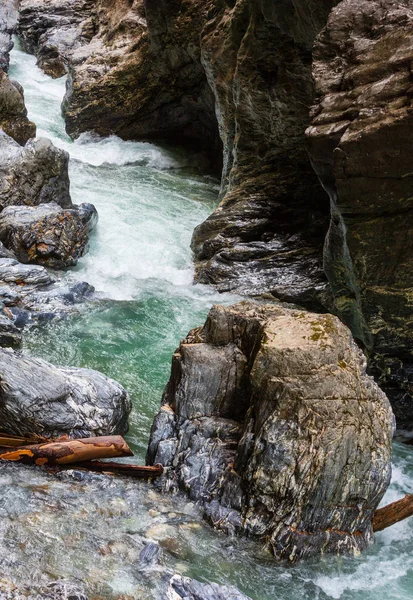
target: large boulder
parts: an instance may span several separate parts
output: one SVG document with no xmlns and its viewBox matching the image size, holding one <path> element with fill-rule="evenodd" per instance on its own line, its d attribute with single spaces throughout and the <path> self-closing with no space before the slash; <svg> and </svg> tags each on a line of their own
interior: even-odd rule
<svg viewBox="0 0 413 600">
<path fill-rule="evenodd" d="M 68 169 L 69 157 L 68 153 L 55 147 L 50 140 L 43 138 L 29 141 L 23 148 L 14 140 L 0 131 L 0 210 L 11 205 L 23 205 L 34 206 L 50 202 L 54 202 L 65 208 L 72 207 Z"/>
<path fill-rule="evenodd" d="M 301 557 L 328 552 L 342 553 L 357 552 L 367 546 L 372 538 L 371 518 L 390 482 L 391 468 L 391 448 L 394 420 L 388 399 L 366 372 L 366 361 L 347 328 L 334 316 L 314 314 L 273 305 L 243 303 L 227 308 L 217 306 L 212 309 L 204 327 L 191 332 L 173 356 L 171 377 L 164 394 L 162 407 L 153 424 L 147 456 L 149 464 L 162 463 L 168 471 L 158 484 L 165 489 L 182 489 L 203 506 L 207 518 L 222 529 L 256 536 L 267 541 L 276 556 L 294 561 Z"/>
<path fill-rule="evenodd" d="M 27 110 L 25 106 L 23 90 L 20 85 L 9 80 L 5 72 L 0 69 L 0 128 L 8 135 L 21 145 L 25 145 L 28 140 L 36 136 L 36 125 L 27 118 Z"/>
<path fill-rule="evenodd" d="M 325 247 L 325 270 L 334 293 L 336 310 L 369 352 L 373 368 L 392 401 L 400 429 L 411 429 L 413 425 L 413 321 L 412 314 L 413 260 L 413 212 L 411 138 L 413 134 L 411 64 L 413 60 L 413 0 L 342 0 L 331 12 L 327 25 L 315 42 L 313 73 L 315 78 L 317 97 L 312 112 L 312 123 L 307 132 L 313 165 L 330 196 L 332 207 L 331 221 Z"/>
<path fill-rule="evenodd" d="M 115 381 L 96 371 L 88 369 L 56 367 L 40 359 L 31 358 L 9 349 L 0 349 L 0 418 L 2 430 L 14 434 L 22 435 L 34 433 L 50 437 L 54 437 L 65 434 L 78 438 L 99 435 L 124 434 L 128 428 L 128 417 L 131 407 L 130 399 L 122 386 Z"/>
<path fill-rule="evenodd" d="M 84 204 L 68 209 L 64 209 L 52 201 L 51 203 L 35 206 L 9 206 L 0 213 L 0 239 L 8 249 L 12 250 L 20 262 L 27 263 L 35 263 L 54 268 L 62 268 L 76 265 L 79 258 L 84 255 L 88 248 L 89 234 L 97 221 L 97 213 L 92 204 Z"/>
</svg>

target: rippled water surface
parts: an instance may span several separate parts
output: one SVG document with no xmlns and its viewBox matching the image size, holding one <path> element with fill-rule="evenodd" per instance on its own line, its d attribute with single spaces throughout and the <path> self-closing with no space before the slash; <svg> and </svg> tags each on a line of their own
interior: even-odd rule
<svg viewBox="0 0 413 600">
<path fill-rule="evenodd" d="M 149 429 L 169 373 L 171 354 L 190 327 L 201 324 L 213 302 L 230 302 L 232 298 L 219 296 L 207 286 L 192 286 L 193 270 L 189 245 L 193 228 L 214 209 L 218 189 L 216 180 L 196 174 L 192 157 L 144 143 L 125 142 L 115 137 L 98 139 L 86 134 L 74 143 L 66 136 L 60 110 L 65 80 L 52 81 L 36 68 L 34 58 L 15 49 L 12 54 L 11 76 L 24 85 L 30 118 L 36 122 L 39 136 L 47 136 L 71 154 L 70 171 L 73 201 L 95 203 L 101 220 L 91 242 L 91 251 L 68 276 L 93 284 L 102 294 L 102 300 L 79 316 L 29 333 L 25 350 L 55 363 L 96 368 L 121 382 L 130 391 L 134 406 L 129 439 L 139 461 L 143 461 Z M 254 600 L 402 600 L 413 598 L 413 524 L 406 521 L 377 536 L 377 543 L 360 558 L 329 558 L 288 568 L 276 564 L 258 545 L 244 540 L 228 538 L 203 524 L 195 507 L 180 498 L 159 497 L 147 484 L 96 476 L 81 482 L 67 476 L 63 480 L 23 466 L 7 465 L 0 473 L 0 547 L 4 585 L 0 576 L 0 590 L 10 581 L 29 588 L 59 579 L 84 582 L 92 599 L 145 599 L 165 598 L 165 582 L 172 572 L 238 587 Z M 385 498 L 386 503 L 413 491 L 413 471 L 410 448 L 396 445 L 393 483 Z M 159 561 L 148 565 L 140 554 L 148 542 L 159 544 Z"/>
</svg>

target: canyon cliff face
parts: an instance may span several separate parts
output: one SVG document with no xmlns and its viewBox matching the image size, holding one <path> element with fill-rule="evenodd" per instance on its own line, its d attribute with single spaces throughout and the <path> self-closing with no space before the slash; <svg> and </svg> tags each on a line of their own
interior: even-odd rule
<svg viewBox="0 0 413 600">
<path fill-rule="evenodd" d="M 336 309 L 372 357 L 372 368 L 394 402 L 399 427 L 411 428 L 413 421 L 413 404 L 410 399 L 413 389 L 413 325 L 412 302 L 413 267 L 413 200 L 411 140 L 413 122 L 411 65 L 413 58 L 413 2 L 408 0 L 343 0 L 331 13 L 326 27 L 315 42 L 313 70 L 318 98 L 312 110 L 312 124 L 307 131 L 314 167 L 330 196 L 332 208 L 332 218 L 326 241 L 324 267 L 334 292 Z"/>
<path fill-rule="evenodd" d="M 244 533 L 265 539 L 277 557 L 294 561 L 302 557 L 331 552 L 346 553 L 364 549 L 372 539 L 371 518 L 389 483 L 393 418 L 388 398 L 366 374 L 366 360 L 345 326 L 335 317 L 269 305 L 243 303 L 230 307 L 215 306 L 211 311 L 204 327 L 191 331 L 173 357 L 171 376 L 163 396 L 163 405 L 154 422 L 148 452 L 149 464 L 161 463 L 168 469 L 160 484 L 163 489 L 181 489 L 202 506 L 211 523 L 225 531 Z"/>
</svg>

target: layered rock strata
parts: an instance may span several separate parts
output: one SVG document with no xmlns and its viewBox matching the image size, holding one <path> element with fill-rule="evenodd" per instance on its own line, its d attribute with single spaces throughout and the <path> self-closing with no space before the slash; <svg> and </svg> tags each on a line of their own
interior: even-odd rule
<svg viewBox="0 0 413 600">
<path fill-rule="evenodd" d="M 97 435 L 125 434 L 128 427 L 127 423 L 131 405 L 128 394 L 120 384 L 98 372 L 88 369 L 56 367 L 40 359 L 31 358 L 9 349 L 0 349 L 0 417 L 3 431 L 19 435 L 34 433 L 50 437 L 55 437 L 65 434 L 79 438 Z"/>
<path fill-rule="evenodd" d="M 390 482 L 393 415 L 386 396 L 366 373 L 366 361 L 347 329 L 336 317 L 283 308 L 279 306 L 243 303 L 227 308 L 217 306 L 212 309 L 204 327 L 190 332 L 173 357 L 171 376 L 164 394 L 162 407 L 153 424 L 147 458 L 149 464 L 161 463 L 169 469 L 161 484 L 164 489 L 181 489 L 203 506 L 208 519 L 219 528 L 253 535 L 266 540 L 277 557 L 292 560 L 324 552 L 347 553 L 364 549 L 372 539 L 371 518 Z"/>
<path fill-rule="evenodd" d="M 332 209 L 332 217 L 326 241 L 324 264 L 335 298 L 335 308 L 370 354 L 373 370 L 393 402 L 399 427 L 411 428 L 413 421 L 413 317 L 411 308 L 413 276 L 413 218 L 412 169 L 409 149 L 413 121 L 411 64 L 413 59 L 412 29 L 413 25 L 413 2 L 409 0 L 342 0 L 331 12 L 327 25 L 315 43 L 313 70 L 318 98 L 312 110 L 312 123 L 307 132 L 313 165 L 330 197 Z"/>
</svg>

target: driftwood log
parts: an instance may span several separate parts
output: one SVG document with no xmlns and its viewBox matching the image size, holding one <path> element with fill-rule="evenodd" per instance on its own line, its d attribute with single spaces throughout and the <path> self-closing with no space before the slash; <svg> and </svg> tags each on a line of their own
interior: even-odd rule
<svg viewBox="0 0 413 600">
<path fill-rule="evenodd" d="M 125 463 L 121 463 L 95 460 L 93 461 L 85 461 L 72 466 L 76 468 L 83 469 L 110 474 L 115 474 L 128 476 L 136 478 L 145 478 L 145 479 L 162 475 L 164 470 L 162 465 L 148 466 L 142 466 Z"/>
<path fill-rule="evenodd" d="M 404 498 L 377 510 L 374 514 L 372 524 L 374 532 L 379 532 L 409 517 L 413 516 L 413 495 L 406 495 Z"/>
<path fill-rule="evenodd" d="M 73 464 L 96 459 L 133 456 L 133 453 L 125 441 L 121 436 L 104 436 L 84 439 L 64 439 L 38 444 L 31 444 L 11 448 L 7 447 L 0 448 L 0 460 L 20 462 L 27 464 L 34 464 L 38 466 L 47 465 L 62 465 Z"/>
</svg>

